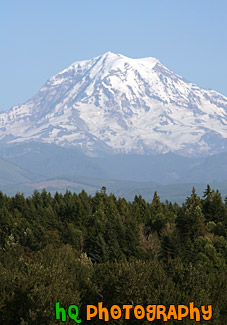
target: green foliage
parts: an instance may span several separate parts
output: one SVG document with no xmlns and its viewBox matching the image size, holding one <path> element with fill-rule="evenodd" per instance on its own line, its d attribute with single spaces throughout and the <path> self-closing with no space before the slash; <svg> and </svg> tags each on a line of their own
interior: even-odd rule
<svg viewBox="0 0 227 325">
<path fill-rule="evenodd" d="M 149 304 L 186 304 L 193 300 L 197 305 L 212 304 L 214 309 L 212 324 L 225 324 L 227 317 L 226 307 L 227 298 L 227 204 L 223 202 L 220 193 L 207 187 L 201 200 L 193 188 L 192 193 L 181 206 L 168 202 L 162 203 L 156 191 L 150 204 L 137 195 L 131 203 L 122 198 L 116 198 L 113 194 L 107 195 L 105 186 L 91 198 L 84 190 L 79 195 L 68 191 L 64 195 L 57 193 L 52 197 L 45 189 L 40 193 L 35 190 L 32 196 L 25 198 L 21 193 L 9 198 L 0 191 L 0 323 L 12 325 L 17 324 L 56 324 L 54 309 L 54 303 L 59 300 L 66 309 L 72 303 L 79 306 L 81 320 L 85 319 L 87 304 L 96 304 L 101 301 L 108 307 L 114 304 L 141 304 L 145 306 Z M 129 324 L 139 324 L 138 320 L 132 318 Z M 98 319 L 94 319 L 93 324 L 101 324 Z M 124 324 L 124 320 L 119 320 L 117 324 Z M 177 321 L 170 321 L 170 324 L 177 324 Z M 190 321 L 185 320 L 185 324 L 191 324 Z M 116 320 L 109 323 L 115 324 Z M 70 324 L 69 318 L 66 323 Z"/>
</svg>

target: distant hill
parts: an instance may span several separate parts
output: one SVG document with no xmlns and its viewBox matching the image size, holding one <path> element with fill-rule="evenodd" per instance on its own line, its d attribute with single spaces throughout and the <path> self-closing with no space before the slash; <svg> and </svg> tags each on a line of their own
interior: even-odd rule
<svg viewBox="0 0 227 325">
<path fill-rule="evenodd" d="M 2 158 L 0 158 L 0 186 L 3 187 L 10 185 L 14 186 L 16 185 L 44 180 L 45 178 L 37 174 L 22 168 Z"/>
<path fill-rule="evenodd" d="M 189 195 L 194 184 L 200 196 L 208 183 L 215 188 L 220 190 L 224 197 L 227 193 L 227 180 L 221 175 L 227 175 L 226 153 L 212 156 L 205 158 L 187 158 L 173 154 L 142 156 L 144 155 L 110 155 L 103 157 L 89 157 L 84 154 L 78 149 L 69 149 L 49 144 L 33 143 L 35 144 L 27 143 L 28 144 L 8 145 L 0 146 L 0 170 L 1 190 L 13 195 L 18 191 L 30 195 L 35 189 L 41 190 L 45 188 L 53 193 L 57 190 L 63 192 L 67 189 L 74 191 L 79 192 L 83 189 L 92 194 L 100 190 L 104 184 L 107 188 L 107 192 L 112 192 L 119 196 L 123 196 L 131 200 L 136 195 L 142 194 L 147 200 L 151 199 L 155 190 L 158 190 L 159 194 L 163 200 L 167 199 L 173 201 L 181 202 L 187 196 Z"/>
</svg>

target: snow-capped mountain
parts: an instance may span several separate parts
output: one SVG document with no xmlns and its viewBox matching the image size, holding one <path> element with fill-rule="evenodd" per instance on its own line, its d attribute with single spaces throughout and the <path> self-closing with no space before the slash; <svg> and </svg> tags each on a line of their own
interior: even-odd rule
<svg viewBox="0 0 227 325">
<path fill-rule="evenodd" d="M 50 78 L 37 94 L 25 103 L 0 114 L 0 143 L 7 143 L 35 141 L 55 144 L 68 147 L 73 146 L 81 147 L 84 152 L 91 155 L 98 155 L 105 152 L 116 153 L 165 153 L 171 151 L 186 155 L 208 154 L 221 152 L 227 150 L 227 98 L 216 91 L 202 89 L 196 85 L 185 80 L 168 69 L 158 60 L 154 58 L 132 59 L 119 54 L 108 52 L 90 60 L 75 62 L 66 69 Z"/>
</svg>

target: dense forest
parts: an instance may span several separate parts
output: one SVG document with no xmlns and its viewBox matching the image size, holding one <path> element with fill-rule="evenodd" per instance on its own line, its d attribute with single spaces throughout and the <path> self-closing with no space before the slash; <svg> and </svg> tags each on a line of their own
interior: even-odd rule
<svg viewBox="0 0 227 325">
<path fill-rule="evenodd" d="M 198 306 L 212 304 L 213 315 L 210 321 L 200 320 L 200 324 L 226 324 L 227 320 L 227 197 L 224 201 L 219 191 L 212 190 L 208 184 L 201 199 L 193 188 L 191 197 L 186 198 L 184 203 L 180 205 L 169 202 L 162 203 L 156 191 L 151 202 L 147 202 L 140 196 L 136 196 L 132 202 L 127 201 L 112 194 L 108 195 L 105 186 L 92 197 L 84 191 L 78 194 L 68 191 L 64 194 L 57 193 L 53 196 L 44 189 L 41 193 L 36 190 L 30 198 L 18 193 L 12 197 L 0 193 L 0 324 L 8 325 L 27 324 L 41 325 L 62 323 L 55 316 L 55 302 L 60 302 L 66 309 L 71 303 L 79 306 L 79 316 L 84 324 L 90 323 L 86 320 L 86 308 L 88 304 L 96 305 L 101 301 L 107 307 L 126 304 L 146 306 L 150 304 L 174 305 L 183 304 L 187 305 L 192 301 Z M 116 320 L 110 319 L 109 324 L 149 324 L 146 320 L 131 319 L 127 320 L 122 319 Z M 196 321 L 185 318 L 183 324 L 198 324 Z M 94 318 L 90 324 L 101 324 L 105 321 Z M 169 319 L 167 324 L 179 324 L 179 320 Z M 76 324 L 69 317 L 64 324 Z M 163 319 L 154 321 L 155 324 L 163 324 Z"/>
</svg>

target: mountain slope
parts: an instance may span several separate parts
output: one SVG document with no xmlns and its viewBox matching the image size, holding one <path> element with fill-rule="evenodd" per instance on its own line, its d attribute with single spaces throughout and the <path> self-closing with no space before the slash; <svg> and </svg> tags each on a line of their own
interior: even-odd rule
<svg viewBox="0 0 227 325">
<path fill-rule="evenodd" d="M 0 158 L 4 159 L 12 163 L 14 163 L 21 168 L 28 170 L 32 173 L 40 175 L 46 178 L 59 178 L 67 176 L 68 177 L 76 176 L 99 177 L 107 178 L 112 175 L 106 171 L 105 166 L 100 167 L 99 162 L 90 157 L 87 156 L 79 150 L 75 148 L 72 149 L 60 147 L 53 144 L 48 144 L 31 142 L 29 143 L 25 143 L 9 145 L 4 145 L 0 146 Z"/>
<path fill-rule="evenodd" d="M 0 191 L 4 186 L 13 185 L 14 187 L 15 193 L 17 189 L 17 186 L 15 185 L 33 182 L 39 182 L 44 180 L 46 179 L 42 176 L 38 175 L 18 166 L 13 163 L 6 160 L 1 157 L 0 158 L 0 182 L 1 186 Z"/>
<path fill-rule="evenodd" d="M 170 71 L 155 58 L 137 59 L 131 59 L 121 55 L 108 52 L 91 60 L 76 62 L 48 80 L 38 93 L 23 105 L 13 107 L 9 112 L 0 113 L 0 142 L 5 143 L 36 141 L 55 144 L 68 147 L 74 146 L 79 147 L 86 153 L 92 155 L 102 155 L 106 153 L 137 153 L 142 154 L 174 152 L 186 155 L 191 155 L 209 154 L 227 151 L 227 98 L 215 91 L 202 89 Z"/>
<path fill-rule="evenodd" d="M 153 182 L 161 184 L 184 183 L 197 183 L 201 182 L 206 183 L 210 183 L 215 180 L 220 182 L 227 179 L 227 152 L 205 157 L 185 157 L 172 153 L 147 155 L 129 154 L 107 155 L 104 157 L 89 157 L 84 154 L 77 148 L 64 148 L 53 144 L 37 143 L 30 143 L 17 144 L 0 146 L 0 158 L 15 165 L 20 168 L 34 175 L 42 175 L 44 180 L 63 179 L 71 180 L 75 178 L 82 177 L 101 179 L 105 180 L 147 182 Z M 4 166 L 0 164 L 0 175 L 5 173 Z M 11 177 L 12 181 L 15 179 Z"/>
</svg>

